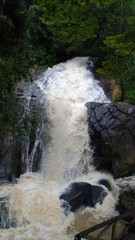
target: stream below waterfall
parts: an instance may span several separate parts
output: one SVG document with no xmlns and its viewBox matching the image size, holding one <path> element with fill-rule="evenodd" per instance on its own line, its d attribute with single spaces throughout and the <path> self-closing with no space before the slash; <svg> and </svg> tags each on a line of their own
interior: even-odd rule
<svg viewBox="0 0 135 240">
<path fill-rule="evenodd" d="M 16 183 L 0 184 L 0 198 L 3 199 L 1 203 L 1 218 L 2 226 L 0 232 L 0 239 L 5 240 L 73 240 L 75 234 L 93 225 L 118 214 L 115 208 L 119 194 L 119 188 L 110 174 L 95 171 L 93 164 L 93 153 L 90 147 L 90 141 L 88 133 L 87 114 L 86 102 L 97 102 L 106 103 L 111 101 L 106 96 L 98 81 L 94 78 L 92 73 L 88 67 L 93 64 L 88 57 L 79 57 L 57 65 L 52 68 L 48 68 L 44 73 L 36 82 L 43 94 L 41 101 L 44 103 L 44 107 L 47 115 L 47 125 L 50 137 L 47 149 L 43 151 L 39 172 L 31 172 L 27 166 L 27 172 L 20 176 Z M 81 209 L 74 213 L 70 212 L 66 214 L 61 206 L 61 202 L 59 198 L 60 194 L 67 188 L 69 183 L 78 181 L 98 185 L 100 179 L 106 179 L 110 182 L 111 190 L 104 199 L 102 204 L 97 203 L 95 208 L 89 207 Z"/>
</svg>

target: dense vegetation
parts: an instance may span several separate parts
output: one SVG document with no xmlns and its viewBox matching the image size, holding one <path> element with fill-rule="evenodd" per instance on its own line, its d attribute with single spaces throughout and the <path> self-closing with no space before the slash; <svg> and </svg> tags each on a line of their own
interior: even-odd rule
<svg viewBox="0 0 135 240">
<path fill-rule="evenodd" d="M 75 56 L 89 56 L 98 57 L 98 71 L 108 78 L 114 77 L 121 79 L 122 95 L 122 99 L 135 104 L 135 5 L 134 0 L 70 0 L 72 1 L 64 0 L 1 0 L 0 3 L 0 85 L 1 89 L 0 94 L 0 106 L 1 110 L 0 117 L 0 124 L 1 126 L 7 122 L 11 124 L 14 119 L 12 111 L 6 110 L 6 107 L 12 97 L 12 90 L 15 83 L 27 75 L 30 68 L 36 65 L 49 66 Z"/>
</svg>

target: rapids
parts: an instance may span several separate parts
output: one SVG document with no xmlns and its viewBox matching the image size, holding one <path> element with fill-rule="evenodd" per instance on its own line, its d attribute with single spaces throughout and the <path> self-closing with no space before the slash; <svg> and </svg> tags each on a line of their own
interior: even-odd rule
<svg viewBox="0 0 135 240">
<path fill-rule="evenodd" d="M 4 214 L 3 227 L 0 232 L 0 239 L 7 240 L 71 240 L 77 232 L 83 230 L 91 225 L 107 219 L 118 214 L 115 208 L 119 193 L 119 189 L 115 183 L 112 176 L 106 173 L 95 172 L 93 164 L 92 151 L 90 147 L 90 140 L 88 135 L 87 112 L 85 102 L 109 102 L 109 100 L 105 95 L 103 90 L 100 86 L 98 81 L 94 78 L 92 72 L 88 69 L 92 63 L 87 56 L 82 58 L 76 58 L 60 64 L 56 65 L 45 72 L 43 77 L 38 79 L 36 83 L 43 93 L 42 101 L 44 105 L 48 120 L 47 125 L 49 131 L 50 139 L 48 145 L 48 149 L 43 152 L 40 170 L 38 173 L 32 173 L 28 167 L 28 171 L 17 179 L 17 184 L 6 184 L 0 185 L 0 198 L 6 199 L 6 204 L 3 208 L 3 215 L 5 208 L 7 212 L 6 219 Z M 71 181 L 79 181 L 97 184 L 100 179 L 108 179 L 111 185 L 112 190 L 105 198 L 102 205 L 96 204 L 96 208 L 87 208 L 80 210 L 75 214 L 71 213 L 66 217 L 61 207 L 61 203 L 59 199 L 60 194 L 67 186 Z"/>
</svg>

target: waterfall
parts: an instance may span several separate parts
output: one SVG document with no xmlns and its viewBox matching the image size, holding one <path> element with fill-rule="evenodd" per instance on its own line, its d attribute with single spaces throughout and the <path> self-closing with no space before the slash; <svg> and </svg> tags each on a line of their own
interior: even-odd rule
<svg viewBox="0 0 135 240">
<path fill-rule="evenodd" d="M 87 102 L 109 102 L 108 98 L 105 95 L 103 89 L 99 85 L 98 81 L 94 79 L 92 74 L 87 67 L 93 62 L 88 62 L 89 58 L 88 57 L 78 58 L 80 57 L 70 60 L 65 63 L 61 63 L 46 71 L 44 77 L 38 82 L 38 86 L 42 89 L 46 103 L 46 108 L 48 120 L 48 126 L 51 136 L 51 140 L 47 152 L 45 150 L 42 160 L 42 172 L 47 180 L 54 180 L 62 182 L 66 182 L 70 180 L 76 179 L 77 176 L 81 176 L 86 173 L 93 171 L 92 160 L 92 151 L 89 146 L 89 141 L 87 119 L 87 110 L 85 104 Z"/>
<path fill-rule="evenodd" d="M 0 198 L 7 199 L 7 203 L 3 207 L 8 205 L 8 211 L 7 215 L 9 216 L 8 225 L 10 221 L 14 223 L 11 228 L 7 229 L 3 228 L 0 232 L 0 239 L 15 240 L 27 240 L 31 239 L 40 240 L 50 240 L 54 239 L 59 240 L 72 240 L 75 233 L 88 227 L 92 224 L 96 223 L 115 215 L 118 214 L 115 209 L 115 205 L 118 197 L 118 188 L 115 183 L 112 176 L 108 174 L 96 172 L 93 165 L 92 150 L 90 147 L 90 140 L 88 135 L 88 131 L 86 102 L 109 102 L 109 101 L 99 83 L 94 77 L 89 68 L 92 63 L 88 57 L 80 57 L 58 64 L 44 72 L 41 78 L 38 79 L 35 84 L 42 92 L 42 96 L 39 100 L 42 104 L 47 115 L 47 119 L 46 123 L 49 134 L 47 149 L 45 146 L 42 155 L 42 159 L 38 173 L 33 173 L 28 171 L 17 180 L 17 184 L 13 184 L 9 186 L 5 185 L 1 186 L 1 191 Z M 112 192 L 109 192 L 102 205 L 97 204 L 95 208 L 88 208 L 81 210 L 74 214 L 70 213 L 67 217 L 62 209 L 59 197 L 62 190 L 66 188 L 68 184 L 74 181 L 79 181 L 97 184 L 101 178 L 108 179 L 111 185 Z M 35 150 L 39 142 L 43 142 L 40 137 L 47 138 L 39 130 L 38 138 L 34 146 L 28 165 L 31 165 Z M 41 125 L 43 129 L 44 124 Z M 31 166 L 29 170 L 33 168 Z"/>
</svg>

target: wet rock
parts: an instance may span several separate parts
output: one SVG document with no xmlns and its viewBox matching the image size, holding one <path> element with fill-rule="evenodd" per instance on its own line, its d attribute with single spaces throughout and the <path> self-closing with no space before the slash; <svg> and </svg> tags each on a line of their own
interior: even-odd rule
<svg viewBox="0 0 135 240">
<path fill-rule="evenodd" d="M 101 179 L 100 181 L 99 179 L 99 184 L 102 185 L 104 185 L 110 192 L 112 189 L 112 188 L 108 180 L 106 179 Z"/>
<path fill-rule="evenodd" d="M 135 176 L 129 177 L 127 177 L 119 179 L 116 180 L 116 183 L 119 187 L 120 188 L 119 193 L 119 198 L 117 203 L 116 208 L 119 212 L 119 214 L 129 213 L 133 213 L 134 214 L 127 218 L 124 220 L 129 224 L 133 223 L 132 224 L 129 228 L 127 233 L 126 234 L 123 238 L 123 240 L 134 239 L 135 239 L 135 224 L 134 220 L 135 204 L 135 183 L 134 185 Z"/>
<path fill-rule="evenodd" d="M 9 214 L 8 207 L 8 199 L 5 197 L 1 198 L 0 199 L 0 228 L 4 228 L 2 229 L 6 228 L 9 228 L 10 226 Z"/>
<path fill-rule="evenodd" d="M 11 219 L 11 216 L 9 212 L 10 210 L 9 211 L 10 206 L 9 205 L 9 201 L 8 197 L 4 197 L 0 198 L 0 229 L 7 229 L 12 227 L 16 227 L 17 225 L 17 223 L 15 219 L 13 219 L 15 220 Z"/>
<path fill-rule="evenodd" d="M 117 103 L 87 103 L 86 105 L 88 110 L 88 114 L 89 134 L 94 152 L 94 163 L 97 169 L 102 169 L 107 170 L 114 174 L 115 177 L 125 176 L 130 174 L 134 171 L 135 167 L 135 110 L 135 106 L 124 102 Z"/>
<path fill-rule="evenodd" d="M 101 87 L 103 88 L 106 95 L 112 102 L 117 102 L 121 100 L 122 94 L 121 86 L 120 81 L 119 79 L 113 79 L 109 80 L 109 81 L 104 79 L 100 76 L 99 78 Z"/>
<path fill-rule="evenodd" d="M 34 172 L 38 171 L 40 167 L 43 150 L 45 148 L 48 141 L 47 124 L 46 125 L 47 119 L 45 109 L 44 93 L 43 92 L 37 84 L 36 82 L 31 82 L 25 89 L 25 84 L 22 86 L 24 87 L 23 92 L 23 97 L 18 99 L 18 104 L 22 109 L 22 113 L 19 117 L 19 130 L 21 133 L 21 137 L 18 145 L 19 149 L 20 160 L 20 170 L 21 174 L 27 171 L 28 170 L 32 172 Z M 43 75 L 45 71 L 45 69 L 41 68 L 38 69 L 34 69 L 32 73 L 32 80 L 34 81 L 41 78 Z"/>
<path fill-rule="evenodd" d="M 104 188 L 100 187 L 102 186 L 92 185 L 88 183 L 80 182 L 73 182 L 75 183 L 71 183 L 67 189 L 60 195 L 60 199 L 65 201 L 61 204 L 67 214 L 69 211 L 74 212 L 76 212 L 78 209 L 88 207 L 95 207 L 95 206 L 97 203 L 102 204 L 103 201 L 107 194 L 107 193 Z"/>
<path fill-rule="evenodd" d="M 18 147 L 15 141 L 14 140 L 13 134 L 11 130 L 8 130 L 5 135 L 2 144 L 2 157 L 0 161 L 0 180 L 7 180 L 11 181 L 14 180 L 15 175 L 17 178 L 18 176 L 20 171 L 19 164 Z"/>
<path fill-rule="evenodd" d="M 123 213 L 135 211 L 135 190 L 131 189 L 125 189 L 127 190 L 122 190 L 119 196 L 119 200 L 118 203 L 117 208 L 121 214 Z"/>
<path fill-rule="evenodd" d="M 120 86 L 120 81 L 116 79 L 114 79 L 110 81 L 112 96 L 112 100 L 113 102 L 117 102 L 121 100 L 122 95 L 121 84 Z"/>
<path fill-rule="evenodd" d="M 45 111 L 45 104 L 43 91 L 40 88 L 35 81 L 43 75 L 46 70 L 42 68 L 32 69 L 32 74 L 27 81 L 23 80 L 16 85 L 14 92 L 13 114 L 15 119 L 14 128 L 6 129 L 5 135 L 0 140 L 1 151 L 0 152 L 0 179 L 12 181 L 17 178 L 23 173 L 28 170 L 31 171 L 39 171 L 43 150 L 46 147 L 48 140 L 47 126 L 46 125 L 47 119 Z"/>
</svg>

